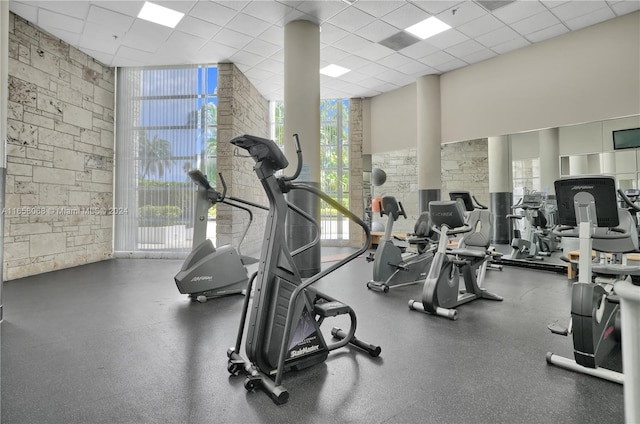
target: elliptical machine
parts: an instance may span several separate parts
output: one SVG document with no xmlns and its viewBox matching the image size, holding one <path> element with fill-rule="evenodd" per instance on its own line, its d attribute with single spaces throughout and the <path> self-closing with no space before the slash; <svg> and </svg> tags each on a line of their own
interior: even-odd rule
<svg viewBox="0 0 640 424">
<path fill-rule="evenodd" d="M 568 328 L 562 328 L 554 324 L 547 326 L 552 333 L 566 336 L 572 334 L 574 349 L 574 360 L 548 352 L 546 357 L 547 363 L 622 384 L 623 380 L 622 374 L 602 367 L 604 361 L 620 341 L 621 322 L 619 299 L 614 290 L 613 281 L 625 280 L 629 275 L 634 284 L 640 284 L 640 266 L 625 265 L 614 259 L 610 264 L 603 258 L 602 263 L 593 263 L 592 250 L 609 253 L 613 257 L 624 253 L 637 252 L 639 248 L 638 233 L 634 222 L 628 210 L 618 208 L 614 178 L 606 176 L 589 176 L 585 177 L 568 177 L 555 181 L 555 188 L 557 196 L 560 226 L 555 232 L 562 237 L 580 237 L 579 280 L 572 286 L 571 319 Z M 601 280 L 602 276 L 612 279 L 611 283 Z M 594 283 L 592 273 L 598 276 Z"/>
<path fill-rule="evenodd" d="M 402 215 L 406 220 L 407 215 L 401 203 L 392 196 L 384 196 L 380 210 L 380 216 L 387 215 L 387 222 L 384 235 L 377 247 L 375 254 L 371 254 L 365 259 L 369 262 L 373 262 L 373 279 L 367 282 L 367 288 L 376 291 L 387 293 L 391 287 L 396 287 L 413 284 L 423 281 L 426 276 L 433 257 L 433 251 L 429 237 L 433 235 L 428 212 L 421 214 L 414 227 L 414 234 L 405 241 L 415 247 L 415 252 L 406 252 L 394 242 L 392 230 L 394 222 Z"/>
<path fill-rule="evenodd" d="M 460 203 L 456 201 L 431 201 L 429 205 L 429 210 L 434 229 L 440 236 L 437 251 L 434 256 L 428 275 L 423 285 L 422 299 L 418 301 L 411 299 L 408 305 L 410 310 L 415 310 L 456 320 L 457 316 L 456 307 L 477 299 L 484 299 L 502 301 L 502 297 L 481 288 L 485 273 L 480 273 L 480 278 L 477 277 L 479 271 L 490 258 L 489 254 L 485 251 L 464 248 L 446 249 L 452 235 L 468 233 L 474 229 L 465 222 L 465 217 Z M 465 290 L 460 291 L 460 272 L 463 275 Z"/>
<path fill-rule="evenodd" d="M 257 262 L 257 259 L 241 255 L 239 250 L 230 245 L 223 245 L 216 249 L 211 240 L 206 238 L 206 233 L 208 209 L 217 204 L 222 203 L 244 210 L 249 214 L 249 220 L 238 245 L 241 245 L 253 220 L 253 214 L 250 209 L 239 204 L 237 202 L 268 211 L 266 207 L 230 196 L 226 196 L 227 189 L 223 176 L 219 174 L 223 189 L 222 193 L 217 191 L 212 187 L 204 174 L 199 170 L 193 170 L 187 174 L 198 186 L 193 235 L 193 250 L 186 258 L 181 269 L 174 277 L 178 290 L 183 294 L 188 294 L 191 299 L 203 303 L 212 298 L 244 292 L 247 286 L 248 278 L 246 266 Z"/>
<path fill-rule="evenodd" d="M 365 252 L 370 244 L 370 232 L 363 221 L 323 192 L 313 186 L 294 182 L 302 168 L 302 153 L 296 136 L 298 163 L 295 175 L 275 177 L 275 173 L 287 167 L 289 162 L 274 141 L 248 135 L 233 138 L 230 142 L 239 148 L 246 149 L 255 161 L 254 170 L 260 180 L 269 200 L 269 210 L 258 272 L 249 281 L 248 290 L 254 292 L 250 310 L 249 295 L 245 299 L 235 346 L 228 350 L 228 370 L 233 376 L 242 373 L 247 376 L 244 385 L 249 392 L 257 388 L 266 392 L 277 405 L 287 402 L 290 394 L 282 384 L 284 373 L 290 370 L 298 370 L 324 362 L 330 351 L 352 344 L 375 358 L 381 353 L 380 347 L 363 342 L 355 337 L 356 315 L 351 307 L 315 289 L 312 285 L 322 278 Z M 290 207 L 283 194 L 296 189 L 305 190 L 319 197 L 363 228 L 366 238 L 364 245 L 355 253 L 303 281 L 292 258 L 296 253 L 318 243 L 319 238 L 293 252 L 288 249 L 284 233 L 287 211 Z M 327 345 L 320 328 L 325 319 L 349 314 L 351 326 L 347 332 L 334 327 L 330 334 L 339 341 Z M 247 328 L 245 347 L 247 360 L 239 354 L 244 334 L 245 323 Z"/>
<path fill-rule="evenodd" d="M 507 215 L 507 219 L 522 222 L 524 226 L 519 230 L 514 228 L 514 237 L 511 243 L 512 250 L 510 258 L 515 259 L 542 260 L 545 253 L 540 251 L 537 238 L 535 221 L 539 219 L 539 212 L 542 207 L 542 198 L 541 193 L 528 193 L 523 196 L 520 202 L 512 207 L 513 210 L 519 209 L 523 209 L 523 214 L 511 214 Z"/>
</svg>

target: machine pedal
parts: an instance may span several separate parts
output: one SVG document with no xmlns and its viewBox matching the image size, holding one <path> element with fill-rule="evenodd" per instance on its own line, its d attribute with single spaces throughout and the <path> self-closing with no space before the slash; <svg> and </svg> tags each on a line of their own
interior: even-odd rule
<svg viewBox="0 0 640 424">
<path fill-rule="evenodd" d="M 328 302 L 316 303 L 314 306 L 314 312 L 321 317 L 333 317 L 335 316 L 349 313 L 350 309 L 349 306 L 338 301 L 330 301 Z"/>
<path fill-rule="evenodd" d="M 564 336 L 568 336 L 569 332 L 568 328 L 559 326 L 557 323 L 552 323 L 554 324 L 550 324 L 546 327 L 554 334 L 556 334 Z"/>
</svg>

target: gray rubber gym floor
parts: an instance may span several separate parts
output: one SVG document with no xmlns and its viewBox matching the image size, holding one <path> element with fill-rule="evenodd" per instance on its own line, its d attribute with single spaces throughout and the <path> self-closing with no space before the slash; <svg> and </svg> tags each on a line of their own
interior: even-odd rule
<svg viewBox="0 0 640 424">
<path fill-rule="evenodd" d="M 245 392 L 242 377 L 231 377 L 226 370 L 226 350 L 234 344 L 243 298 L 238 296 L 213 300 L 201 305 L 179 294 L 171 277 L 180 269 L 181 261 L 117 259 L 9 282 L 4 287 L 5 320 L 2 327 L 2 422 L 6 424 L 31 423 L 343 423 L 623 423 L 623 391 L 622 386 L 546 365 L 545 354 L 550 351 L 572 357 L 571 338 L 552 335 L 545 326 L 554 319 L 565 323 L 569 315 L 570 284 L 562 274 L 511 267 L 488 273 L 484 287 L 505 297 L 503 302 L 479 300 L 460 307 L 457 322 L 408 310 L 408 299 L 420 297 L 421 285 L 398 288 L 387 294 L 371 292 L 364 287 L 373 266 L 360 257 L 318 284 L 324 291 L 349 304 L 357 311 L 359 339 L 382 346 L 382 356 L 374 359 L 352 347 L 334 351 L 323 365 L 287 375 L 284 382 L 290 393 L 289 403 L 277 407 L 263 392 Z M 328 319 L 322 327 L 330 330 L 333 323 Z"/>
</svg>

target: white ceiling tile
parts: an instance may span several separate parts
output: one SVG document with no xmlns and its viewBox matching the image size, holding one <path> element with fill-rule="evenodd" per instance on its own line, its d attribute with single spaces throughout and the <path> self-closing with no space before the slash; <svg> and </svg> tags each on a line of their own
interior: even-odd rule
<svg viewBox="0 0 640 424">
<path fill-rule="evenodd" d="M 357 51 L 357 55 L 366 59 L 373 61 L 377 61 L 393 53 L 394 51 L 388 48 L 381 45 L 373 43 Z"/>
<path fill-rule="evenodd" d="M 205 44 L 206 39 L 193 35 L 177 31 L 174 31 L 160 49 L 164 52 L 169 51 L 175 51 L 184 59 L 196 57 L 199 51 L 201 46 Z"/>
<path fill-rule="evenodd" d="M 248 78 L 253 81 L 264 81 L 273 76 L 273 73 L 260 68 L 259 65 L 257 65 L 247 71 L 246 74 L 247 78 Z"/>
<path fill-rule="evenodd" d="M 581 16 L 605 7 L 608 7 L 605 1 L 597 0 L 591 0 L 587 1 L 581 0 L 568 2 L 553 9 L 553 14 L 563 21 L 566 21 Z"/>
<path fill-rule="evenodd" d="M 129 30 L 135 18 L 124 14 L 100 7 L 92 5 L 89 10 L 87 18 L 88 22 L 100 24 L 106 24 L 116 33 L 123 33 Z"/>
<path fill-rule="evenodd" d="M 617 16 L 621 16 L 635 11 L 640 10 L 640 1 L 623 1 L 613 4 L 610 6 L 616 14 Z"/>
<path fill-rule="evenodd" d="M 270 58 L 261 61 L 259 65 L 262 70 L 268 71 L 272 73 L 273 74 L 275 74 L 283 72 L 284 67 L 283 62 L 277 61 Z"/>
<path fill-rule="evenodd" d="M 489 14 L 486 10 L 474 2 L 466 1 L 438 14 L 437 18 L 453 27 L 457 27 L 480 17 Z"/>
<path fill-rule="evenodd" d="M 503 27 L 489 33 L 476 37 L 475 39 L 482 44 L 487 47 L 492 47 L 520 37 L 520 35 L 509 27 Z"/>
<path fill-rule="evenodd" d="M 456 28 L 460 32 L 472 38 L 485 34 L 505 26 L 504 24 L 496 18 L 489 14 L 483 16 L 462 25 Z"/>
<path fill-rule="evenodd" d="M 470 38 L 455 29 L 450 29 L 427 39 L 426 41 L 430 44 L 436 47 L 441 49 L 445 49 L 449 47 L 460 43 L 465 41 Z"/>
<path fill-rule="evenodd" d="M 558 36 L 569 32 L 565 25 L 558 24 L 551 27 L 543 29 L 543 30 L 529 34 L 525 37 L 530 41 L 534 43 L 540 42 L 550 38 Z"/>
<path fill-rule="evenodd" d="M 334 45 L 343 50 L 351 52 L 356 53 L 360 50 L 365 48 L 369 46 L 374 43 L 361 37 L 352 34 L 342 39 Z"/>
<path fill-rule="evenodd" d="M 230 57 L 236 52 L 236 49 L 232 47 L 224 45 L 212 40 L 213 41 L 209 41 L 201 47 L 200 52 L 201 57 L 206 58 L 205 63 L 216 63 L 229 61 Z"/>
<path fill-rule="evenodd" d="M 398 28 L 379 20 L 376 20 L 361 28 L 356 32 L 358 35 L 371 41 L 376 43 L 389 37 L 399 32 Z"/>
<path fill-rule="evenodd" d="M 263 40 L 279 46 L 284 46 L 284 28 L 273 25 L 260 35 L 259 38 Z"/>
<path fill-rule="evenodd" d="M 498 9 L 493 12 L 493 15 L 505 23 L 510 24 L 542 12 L 547 9 L 538 1 L 516 1 Z"/>
<path fill-rule="evenodd" d="M 327 46 L 320 49 L 320 56 L 323 61 L 330 63 L 334 63 L 334 64 L 350 55 L 350 54 L 345 51 L 332 46 Z"/>
<path fill-rule="evenodd" d="M 381 17 L 402 6 L 404 3 L 397 1 L 387 1 L 365 0 L 361 0 L 356 2 L 353 6 L 377 18 Z"/>
<path fill-rule="evenodd" d="M 541 3 L 548 8 L 551 9 L 568 2 L 568 0 L 541 0 Z"/>
<path fill-rule="evenodd" d="M 251 1 L 242 11 L 242 13 L 249 15 L 274 24 L 283 24 L 285 17 L 293 11 L 294 8 L 281 3 L 260 1 Z"/>
<path fill-rule="evenodd" d="M 560 23 L 558 19 L 549 11 L 545 11 L 535 15 L 512 24 L 511 23 L 511 28 L 523 35 L 525 35 L 542 30 L 549 27 L 556 25 Z"/>
<path fill-rule="evenodd" d="M 460 58 L 480 51 L 486 48 L 482 45 L 474 40 L 470 39 L 468 40 L 445 49 L 446 52 L 456 57 Z"/>
<path fill-rule="evenodd" d="M 421 41 L 410 46 L 400 50 L 399 53 L 410 58 L 414 59 L 418 59 L 422 58 L 439 50 L 440 49 L 432 45 L 427 41 Z"/>
<path fill-rule="evenodd" d="M 459 59 L 454 59 L 454 60 L 447 62 L 436 67 L 434 67 L 442 72 L 447 72 L 463 67 L 467 65 L 467 63 Z"/>
<path fill-rule="evenodd" d="M 155 54 L 127 46 L 120 46 L 116 55 L 114 57 L 131 60 L 141 63 L 145 63 L 152 62 Z"/>
<path fill-rule="evenodd" d="M 358 83 L 362 80 L 368 78 L 368 75 L 363 74 L 359 72 L 353 71 L 351 71 L 341 76 L 340 78 L 345 81 L 349 83 Z"/>
<path fill-rule="evenodd" d="M 73 45 L 79 45 L 82 36 L 81 34 L 73 33 L 66 31 L 62 29 L 55 28 L 51 28 L 47 31 L 54 36 L 62 40 L 68 40 L 67 43 Z"/>
<path fill-rule="evenodd" d="M 380 86 L 380 85 L 384 84 L 384 82 L 374 77 L 364 79 L 357 83 L 365 88 L 373 89 Z"/>
<path fill-rule="evenodd" d="M 376 18 L 354 7 L 351 7 L 344 9 L 327 21 L 332 24 L 348 31 L 353 32 L 373 22 Z"/>
<path fill-rule="evenodd" d="M 247 15 L 243 13 L 238 14 L 227 23 L 226 27 L 240 33 L 248 35 L 252 37 L 256 37 L 268 29 L 271 25 L 263 20 Z"/>
<path fill-rule="evenodd" d="M 499 54 L 503 54 L 526 46 L 532 44 L 523 37 L 519 37 L 508 41 L 491 47 L 491 49 Z"/>
<path fill-rule="evenodd" d="M 350 55 L 340 61 L 339 65 L 347 68 L 353 70 L 358 70 L 363 67 L 371 63 L 371 62 L 365 59 L 355 55 Z"/>
<path fill-rule="evenodd" d="M 130 47 L 134 49 L 153 53 L 157 51 L 159 47 L 169 36 L 172 30 L 167 27 L 149 22 L 141 19 L 136 19 L 129 30 L 122 39 L 122 45 Z"/>
<path fill-rule="evenodd" d="M 609 7 L 605 7 L 595 11 L 579 17 L 572 19 L 566 21 L 566 25 L 573 31 L 596 24 L 617 17 Z"/>
<path fill-rule="evenodd" d="M 135 1 L 124 1 L 102 0 L 98 0 L 91 3 L 105 9 L 112 10 L 125 15 L 130 16 L 135 18 L 143 7 L 145 0 Z"/>
<path fill-rule="evenodd" d="M 86 19 L 90 6 L 90 2 L 84 1 L 57 1 L 41 1 L 37 4 L 43 9 L 53 11 L 56 13 L 61 14 L 80 19 Z"/>
<path fill-rule="evenodd" d="M 405 4 L 405 5 L 383 16 L 384 21 L 400 29 L 404 29 L 412 25 L 430 17 L 431 15 L 423 10 L 412 4 Z"/>
<path fill-rule="evenodd" d="M 210 22 L 199 19 L 195 17 L 189 16 L 185 16 L 177 25 L 175 29 L 182 32 L 208 39 L 214 36 L 221 28 L 221 27 Z"/>
<path fill-rule="evenodd" d="M 370 76 L 374 76 L 379 74 L 388 70 L 389 68 L 386 67 L 378 64 L 374 62 L 370 62 L 369 64 L 357 70 L 361 73 Z"/>
<path fill-rule="evenodd" d="M 46 30 L 48 28 L 55 28 L 62 29 L 68 32 L 75 33 L 81 33 L 84 26 L 84 20 L 61 14 L 40 8 L 38 15 L 38 25 Z"/>
<path fill-rule="evenodd" d="M 412 59 L 399 53 L 393 53 L 377 61 L 381 65 L 396 69 L 400 67 L 414 62 Z"/>
<path fill-rule="evenodd" d="M 102 52 L 111 55 L 115 55 L 121 44 L 120 38 L 124 37 L 125 33 L 114 33 L 110 27 L 105 27 L 95 23 L 91 25 L 87 25 L 80 38 L 79 45 L 82 49 L 89 49 Z M 113 35 L 118 36 L 117 40 Z"/>
<path fill-rule="evenodd" d="M 236 10 L 241 10 L 247 6 L 250 2 L 251 1 L 245 0 L 215 0 L 215 2 L 226 7 Z"/>
<path fill-rule="evenodd" d="M 489 49 L 482 48 L 484 49 L 478 51 L 466 56 L 460 58 L 467 63 L 471 64 L 480 62 L 497 56 L 497 53 Z"/>
<path fill-rule="evenodd" d="M 105 65 L 108 66 L 112 66 L 112 64 L 114 56 L 105 53 L 100 51 L 96 51 L 88 49 L 84 49 L 83 52 L 88 55 Z"/>
<path fill-rule="evenodd" d="M 420 0 L 410 0 L 410 3 L 414 4 L 427 12 L 432 15 L 436 15 L 448 9 L 450 9 L 457 5 L 461 5 L 464 1 L 456 0 L 452 1 L 442 0 L 433 1 L 433 0 L 428 1 Z"/>
<path fill-rule="evenodd" d="M 241 49 L 252 40 L 252 37 L 237 32 L 226 28 L 222 28 L 213 38 L 213 40 L 222 44 L 233 47 L 237 49 Z"/>
<path fill-rule="evenodd" d="M 439 51 L 437 52 L 418 60 L 422 63 L 434 68 L 439 69 L 438 66 L 444 63 L 450 62 L 456 58 L 447 53 L 443 51 Z"/>
<path fill-rule="evenodd" d="M 282 47 L 267 42 L 260 39 L 254 39 L 242 48 L 243 50 L 266 58 L 276 53 Z"/>
<path fill-rule="evenodd" d="M 231 57 L 231 61 L 235 63 L 244 65 L 248 67 L 252 67 L 256 65 L 265 59 L 262 56 L 244 51 L 239 51 Z"/>
<path fill-rule="evenodd" d="M 424 72 L 428 67 L 424 64 L 418 61 L 412 60 L 410 62 L 394 68 L 403 73 L 409 75 L 413 75 Z"/>
<path fill-rule="evenodd" d="M 349 6 L 345 3 L 340 1 L 304 1 L 294 8 L 321 21 L 325 21 Z"/>
<path fill-rule="evenodd" d="M 11 1 L 9 4 L 9 10 L 17 15 L 30 22 L 36 23 L 38 15 L 38 8 L 32 5 L 21 2 Z"/>
<path fill-rule="evenodd" d="M 226 25 L 237 13 L 237 11 L 231 8 L 224 6 L 218 2 L 215 3 L 210 1 L 200 1 L 195 5 L 190 13 L 190 15 L 215 24 L 221 26 Z"/>
<path fill-rule="evenodd" d="M 322 43 L 332 44 L 340 40 L 349 35 L 349 32 L 328 23 L 323 23 L 320 28 L 320 39 Z"/>
<path fill-rule="evenodd" d="M 382 81 L 393 83 L 396 85 L 403 86 L 412 82 L 410 78 L 405 74 L 396 70 L 390 69 L 375 76 Z"/>
<path fill-rule="evenodd" d="M 183 13 L 188 13 L 193 7 L 197 2 L 196 0 L 151 0 L 155 3 L 163 7 L 169 8 L 169 9 Z"/>
<path fill-rule="evenodd" d="M 275 53 L 276 54 L 271 55 L 270 59 L 284 63 L 284 49 L 282 49 Z"/>
</svg>

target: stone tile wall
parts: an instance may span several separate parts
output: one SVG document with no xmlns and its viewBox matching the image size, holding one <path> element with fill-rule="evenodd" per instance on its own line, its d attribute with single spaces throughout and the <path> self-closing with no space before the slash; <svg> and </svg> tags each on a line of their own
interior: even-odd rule
<svg viewBox="0 0 640 424">
<path fill-rule="evenodd" d="M 349 206 L 351 212 L 362 219 L 364 218 L 363 181 L 363 100 L 358 98 L 353 98 L 349 100 L 349 141 L 350 145 L 349 172 L 350 189 Z M 350 221 L 349 226 L 349 238 L 348 245 L 354 247 L 360 247 L 363 239 L 363 230 L 356 224 Z"/>
<path fill-rule="evenodd" d="M 254 159 L 233 156 L 234 146 L 227 142 L 237 136 L 247 134 L 269 138 L 269 107 L 268 102 L 233 63 L 218 64 L 218 137 L 217 168 L 224 176 L 228 186 L 228 193 L 233 196 L 267 206 L 268 202 L 262 186 L 253 170 Z M 248 221 L 248 216 L 245 211 L 218 204 L 217 219 L 217 245 L 232 243 L 236 247 Z M 267 212 L 254 210 L 254 221 L 241 247 L 242 254 L 257 255 L 262 245 Z M 240 150 L 238 154 L 247 155 L 246 150 Z"/>
<path fill-rule="evenodd" d="M 15 15 L 10 13 L 9 42 L 9 82 L 7 168 L 4 249 L 4 278 L 8 280 L 101 260 L 112 256 L 112 217 L 109 213 L 113 203 L 114 71 Z"/>
<path fill-rule="evenodd" d="M 445 144 L 441 149 L 442 186 L 441 191 L 443 199 L 448 199 L 448 192 L 456 190 L 468 190 L 482 203 L 489 206 L 488 168 L 488 143 L 486 138 L 464 142 Z M 372 168 L 382 168 L 387 173 L 387 180 L 385 184 L 374 188 L 374 197 L 382 197 L 386 195 L 393 195 L 402 203 L 407 215 L 407 219 L 400 218 L 394 224 L 394 232 L 411 232 L 418 216 L 417 155 L 417 149 L 402 150 L 372 154 Z M 383 222 L 386 226 L 386 216 L 382 218 L 374 213 L 374 222 Z"/>
</svg>

